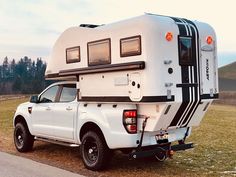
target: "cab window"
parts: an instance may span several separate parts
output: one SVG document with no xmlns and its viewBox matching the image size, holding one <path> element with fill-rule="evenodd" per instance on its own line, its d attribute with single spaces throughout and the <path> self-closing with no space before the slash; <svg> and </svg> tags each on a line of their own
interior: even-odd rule
<svg viewBox="0 0 236 177">
<path fill-rule="evenodd" d="M 43 93 L 40 97 L 39 102 L 42 103 L 48 103 L 55 102 L 56 97 L 59 86 L 55 86 L 51 87 Z"/>
<path fill-rule="evenodd" d="M 60 97 L 59 102 L 70 102 L 74 100 L 75 100 L 77 91 L 76 89 L 76 85 L 74 84 L 66 84 L 62 86 L 61 94 Z"/>
</svg>

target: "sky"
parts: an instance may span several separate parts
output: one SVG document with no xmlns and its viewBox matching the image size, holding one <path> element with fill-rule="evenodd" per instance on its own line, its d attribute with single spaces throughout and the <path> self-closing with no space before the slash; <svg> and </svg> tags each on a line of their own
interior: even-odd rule
<svg viewBox="0 0 236 177">
<path fill-rule="evenodd" d="M 82 23 L 101 24 L 105 24 L 136 16 L 144 14 L 145 12 L 171 16 L 182 17 L 209 23 L 215 30 L 217 35 L 219 59 L 219 66 L 227 64 L 236 60 L 236 25 L 235 14 L 236 0 L 177 0 L 122 0 L 37 0 L 0 0 L 0 63 L 6 55 L 10 59 L 14 58 L 19 59 L 24 56 L 28 56 L 33 59 L 40 57 L 47 61 L 50 57 L 51 50 L 56 40 L 63 31 L 72 26 L 77 26 Z"/>
</svg>

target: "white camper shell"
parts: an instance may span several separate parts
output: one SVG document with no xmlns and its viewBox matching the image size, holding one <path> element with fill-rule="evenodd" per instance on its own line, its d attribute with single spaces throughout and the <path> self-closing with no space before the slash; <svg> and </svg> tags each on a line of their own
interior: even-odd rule
<svg viewBox="0 0 236 177">
<path fill-rule="evenodd" d="M 151 118 L 147 123 L 146 131 L 151 131 L 180 127 L 190 127 L 199 125 L 202 118 L 212 100 L 218 97 L 218 93 L 216 40 L 216 36 L 212 27 L 205 23 L 172 17 L 146 14 L 141 16 L 118 22 L 106 25 L 96 26 L 91 26 L 73 27 L 68 29 L 60 36 L 55 45 L 46 70 L 46 78 L 51 79 L 74 80 L 78 81 L 78 101 L 84 102 L 109 103 L 119 103 L 136 104 L 138 108 L 138 116 L 143 117 L 147 116 Z"/>
<path fill-rule="evenodd" d="M 88 169 L 97 170 L 104 168 L 109 161 L 113 150 L 120 150 L 124 153 L 128 153 L 130 158 L 138 158 L 152 156 L 161 161 L 173 155 L 173 151 L 185 150 L 193 147 L 193 143 L 185 143 L 185 139 L 190 135 L 192 126 L 198 126 L 212 101 L 218 97 L 217 52 L 215 32 L 212 27 L 205 23 L 179 18 L 150 14 L 146 14 L 141 16 L 110 24 L 98 26 L 94 25 L 82 25 L 70 28 L 63 32 L 55 44 L 45 74 L 47 79 L 56 80 L 63 80 L 63 82 L 54 83 L 37 96 L 32 96 L 30 102 L 22 104 L 18 107 L 14 117 L 14 142 L 18 151 L 23 152 L 32 149 L 34 139 L 75 147 L 80 146 L 83 162 Z M 172 145 L 176 140 L 180 144 Z"/>
</svg>

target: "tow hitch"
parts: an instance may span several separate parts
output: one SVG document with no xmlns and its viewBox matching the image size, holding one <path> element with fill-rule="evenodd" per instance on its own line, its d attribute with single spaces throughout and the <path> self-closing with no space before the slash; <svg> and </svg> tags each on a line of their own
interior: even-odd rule
<svg viewBox="0 0 236 177">
<path fill-rule="evenodd" d="M 157 145 L 151 148 L 150 146 L 149 149 L 145 149 L 145 147 L 144 146 L 142 150 L 140 149 L 134 152 L 130 153 L 130 158 L 133 159 L 142 158 L 146 157 L 155 156 L 159 154 L 165 154 L 166 156 L 167 157 L 172 158 L 173 154 L 177 151 L 181 151 L 193 148 L 194 147 L 193 143 L 189 143 L 185 144 L 180 144 L 171 146 L 170 144 L 164 145 Z"/>
<path fill-rule="evenodd" d="M 145 118 L 142 125 L 142 130 L 140 139 L 139 144 L 136 149 L 136 150 L 129 154 L 129 158 L 132 159 L 142 158 L 147 157 L 154 156 L 159 160 L 161 161 L 167 158 L 167 157 L 172 158 L 174 154 L 175 151 L 180 151 L 190 149 L 194 147 L 193 144 L 194 143 L 185 143 L 185 140 L 188 134 L 189 128 L 187 130 L 185 134 L 185 136 L 183 140 L 179 141 L 179 144 L 171 146 L 171 143 L 165 142 L 158 145 L 150 146 L 146 147 L 142 147 L 143 138 L 147 121 L 149 117 L 145 116 Z M 157 143 L 159 141 L 158 139 Z"/>
</svg>

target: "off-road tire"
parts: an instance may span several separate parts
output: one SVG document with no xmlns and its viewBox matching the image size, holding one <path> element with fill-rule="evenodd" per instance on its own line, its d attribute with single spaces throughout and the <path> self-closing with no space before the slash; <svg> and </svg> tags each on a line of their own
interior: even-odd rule
<svg viewBox="0 0 236 177">
<path fill-rule="evenodd" d="M 26 152 L 31 151 L 33 146 L 34 140 L 34 138 L 30 133 L 26 124 L 21 122 L 19 123 L 17 123 L 14 130 L 14 142 L 16 149 L 20 152 Z"/>
<path fill-rule="evenodd" d="M 82 158 L 84 165 L 86 168 L 91 170 L 96 171 L 102 170 L 107 167 L 110 161 L 112 154 L 111 150 L 108 147 L 102 135 L 92 131 L 88 131 L 90 132 L 85 133 L 82 138 L 82 141 L 80 149 Z"/>
</svg>

